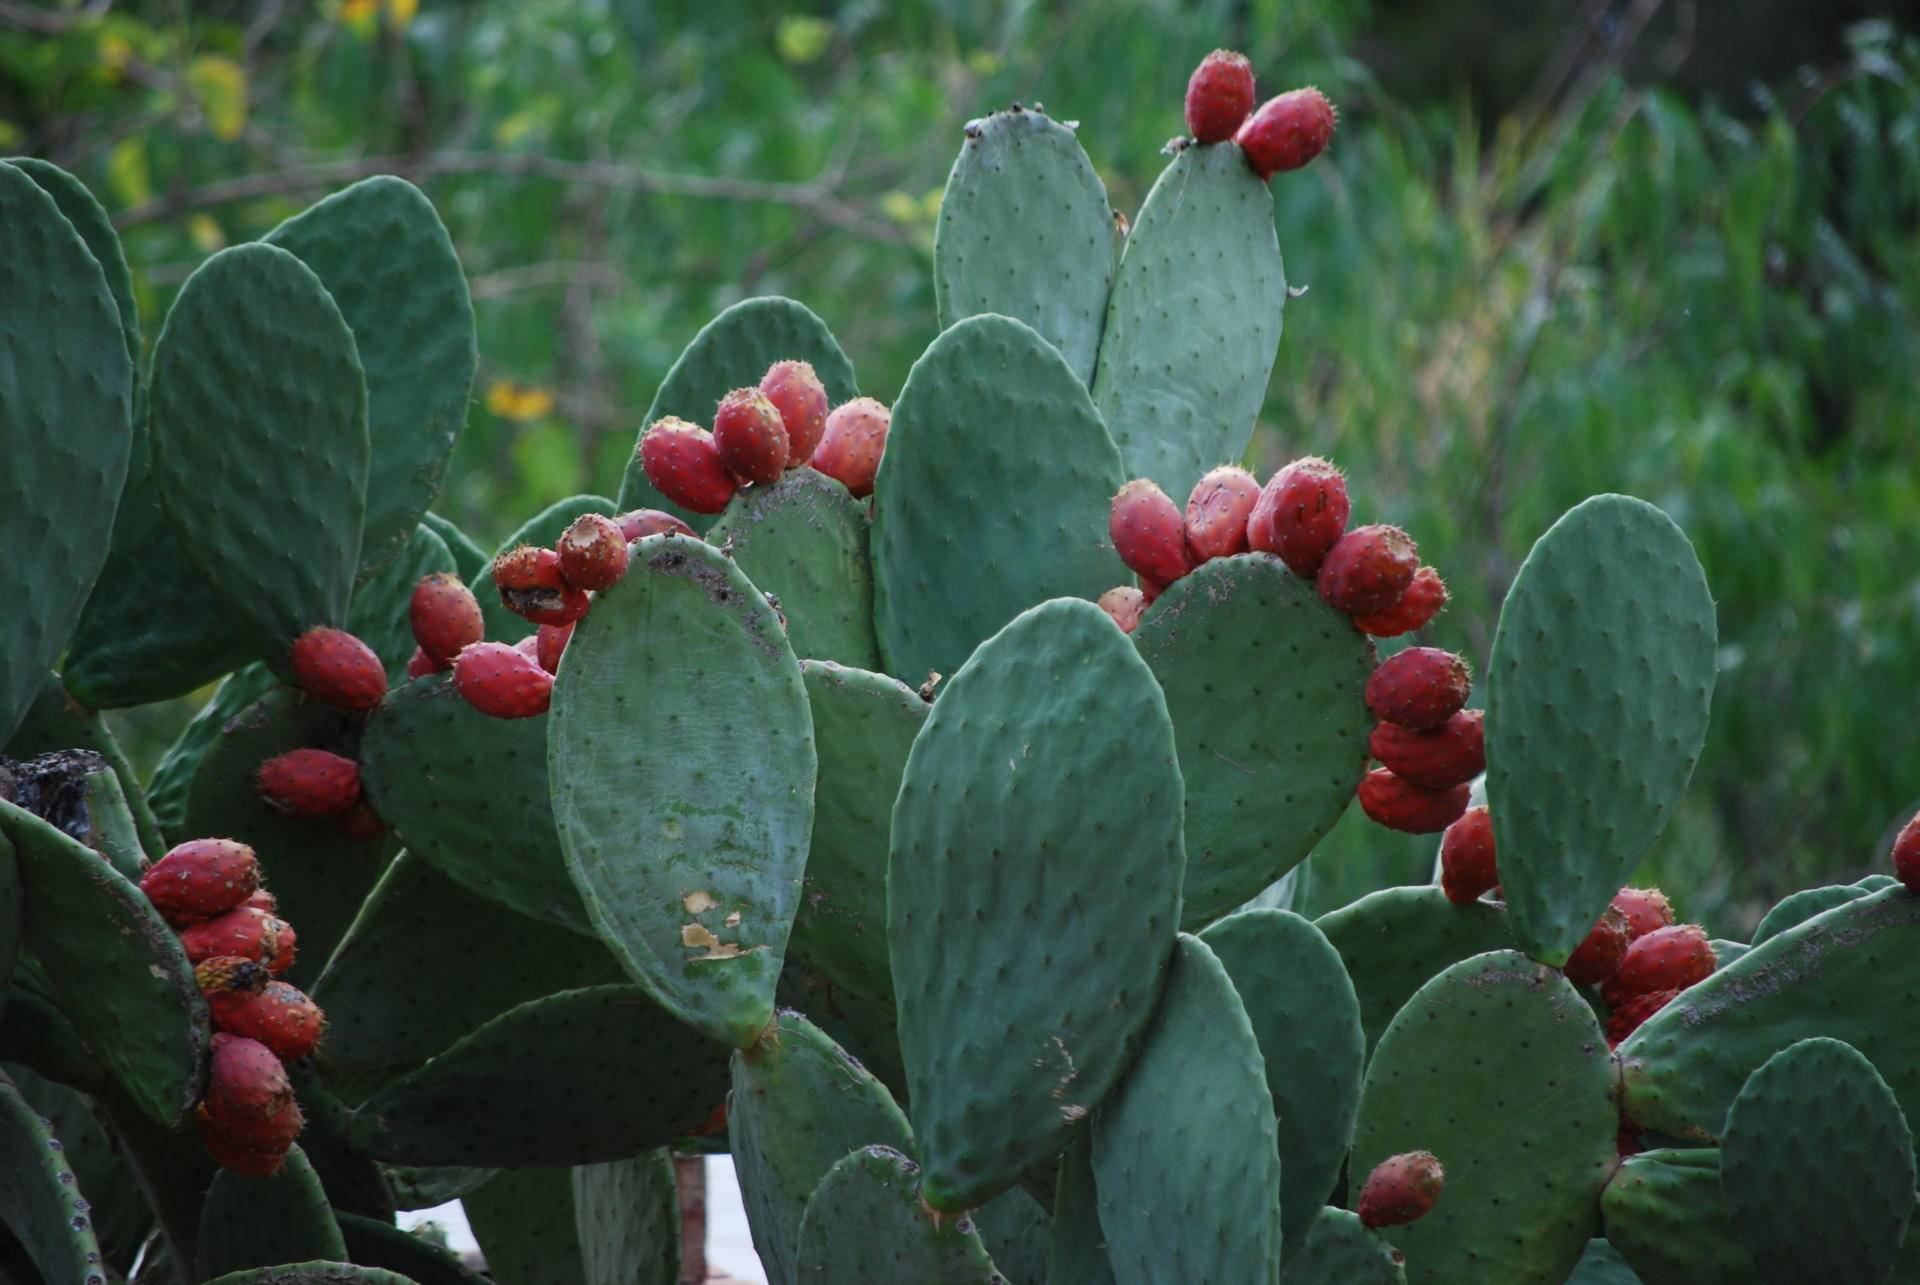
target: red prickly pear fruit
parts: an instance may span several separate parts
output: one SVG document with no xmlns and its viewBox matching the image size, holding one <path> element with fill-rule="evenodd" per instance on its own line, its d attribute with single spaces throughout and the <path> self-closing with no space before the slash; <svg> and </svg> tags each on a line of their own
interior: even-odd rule
<svg viewBox="0 0 1920 1285">
<path fill-rule="evenodd" d="M 296 683 L 305 693 L 334 708 L 351 711 L 366 711 L 378 706 L 386 692 L 386 672 L 376 653 L 362 640 L 343 630 L 317 626 L 303 633 L 292 645 L 290 661 Z"/>
<path fill-rule="evenodd" d="M 1149 604 L 1142 591 L 1130 586 L 1118 586 L 1103 593 L 1097 603 L 1110 617 L 1123 633 L 1132 634 Z"/>
<path fill-rule="evenodd" d="M 194 839 L 177 845 L 142 873 L 139 887 L 167 922 L 178 928 L 201 923 L 244 903 L 259 887 L 260 871 L 254 851 L 248 845 L 228 838 Z"/>
<path fill-rule="evenodd" d="M 1370 615 L 1397 604 L 1411 583 L 1419 564 L 1414 540 L 1399 528 L 1387 525 L 1370 525 L 1350 531 L 1335 543 L 1318 566 L 1317 587 L 1324 602 L 1351 616 Z M 1276 527 L 1281 529 L 1286 521 L 1285 507 L 1276 511 Z"/>
<path fill-rule="evenodd" d="M 271 1178 L 277 1174 L 290 1151 L 292 1138 L 288 1138 L 286 1145 L 266 1150 L 257 1150 L 241 1146 L 229 1140 L 213 1129 L 203 1128 L 200 1135 L 203 1148 L 214 1163 L 227 1170 L 247 1177 Z M 305 1123 L 297 1106 L 291 1106 L 283 1113 L 294 1137 Z"/>
<path fill-rule="evenodd" d="M 759 390 L 775 408 L 787 433 L 787 469 L 797 468 L 807 463 L 824 435 L 829 409 L 829 396 L 810 362 L 784 359 L 770 367 L 760 382 Z"/>
<path fill-rule="evenodd" d="M 1125 484 L 1110 503 L 1109 535 L 1121 560 L 1133 571 L 1163 587 L 1177 581 L 1194 568 L 1188 551 L 1182 514 L 1167 495 L 1151 480 L 1137 479 Z"/>
<path fill-rule="evenodd" d="M 787 464 L 789 448 L 788 434 L 779 411 L 758 388 L 739 388 L 729 392 L 721 400 L 715 414 L 713 438 L 721 459 L 729 471 L 742 482 L 764 484 L 778 481 Z"/>
<path fill-rule="evenodd" d="M 363 795 L 352 807 L 330 819 L 330 823 L 336 831 L 352 842 L 367 843 L 377 841 L 388 832 L 388 828 Z"/>
<path fill-rule="evenodd" d="M 1308 87 L 1288 91 L 1263 103 L 1237 130 L 1233 139 L 1243 149 L 1251 166 L 1264 182 L 1276 174 L 1303 168 L 1326 148 L 1337 123 L 1337 113 L 1332 103 L 1316 88 Z"/>
<path fill-rule="evenodd" d="M 256 777 L 259 792 L 269 805 L 288 815 L 305 819 L 322 819 L 345 811 L 359 798 L 361 789 L 357 762 L 321 749 L 303 748 L 286 752 L 262 763 Z"/>
<path fill-rule="evenodd" d="M 203 1123 L 227 1136 L 251 1143 L 262 1136 L 260 1131 L 276 1117 L 294 1107 L 293 1089 L 283 1064 L 265 1044 L 254 1039 L 219 1031 L 212 1036 L 208 1089 L 199 1109 Z"/>
<path fill-rule="evenodd" d="M 1445 1172 L 1439 1160 L 1431 1152 L 1415 1151 L 1392 1156 L 1381 1162 L 1369 1174 L 1360 1193 L 1356 1211 L 1363 1226 L 1374 1228 L 1404 1225 L 1416 1221 L 1432 1209 L 1444 1190 Z"/>
<path fill-rule="evenodd" d="M 728 1105 L 724 1100 L 713 1109 L 701 1125 L 691 1130 L 688 1136 L 693 1137 L 711 1136 L 723 1132 L 728 1126 Z"/>
<path fill-rule="evenodd" d="M 1619 1158 L 1626 1159 L 1638 1154 L 1645 1149 L 1641 1144 L 1637 1133 L 1623 1125 L 1616 1133 L 1616 1153 Z M 1609 1048 L 1616 1047 L 1618 1042 L 1609 1035 Z"/>
<path fill-rule="evenodd" d="M 620 580 L 626 572 L 629 558 L 627 542 L 614 519 L 589 512 L 580 516 L 565 530 L 555 546 L 561 574 L 568 584 L 579 590 L 597 591 L 609 588 Z"/>
<path fill-rule="evenodd" d="M 1911 892 L 1920 893 L 1920 815 L 1916 815 L 1899 832 L 1892 847 L 1891 853 L 1896 878 Z"/>
<path fill-rule="evenodd" d="M 1393 637 L 1416 631 L 1430 622 L 1446 604 L 1449 595 L 1444 582 L 1432 566 L 1422 566 L 1417 571 L 1399 600 L 1382 611 L 1360 614 L 1353 617 L 1353 625 L 1362 632 L 1377 637 Z"/>
<path fill-rule="evenodd" d="M 1144 603 L 1149 606 L 1154 602 L 1164 593 L 1167 586 L 1148 577 L 1140 576 L 1138 580 Z"/>
<path fill-rule="evenodd" d="M 273 980 L 258 992 L 230 991 L 209 994 L 208 1001 L 214 1024 L 219 1030 L 260 1042 L 283 1061 L 295 1061 L 312 1053 L 325 1029 L 324 1013 L 309 997 L 288 983 Z"/>
<path fill-rule="evenodd" d="M 539 655 L 538 646 L 538 631 L 525 636 L 513 644 L 513 650 L 533 661 L 537 664 Z"/>
<path fill-rule="evenodd" d="M 247 906 L 242 906 L 181 932 L 180 940 L 190 963 L 197 965 L 206 960 L 229 956 L 247 958 L 281 972 L 291 960 L 291 939 L 289 926 L 275 915 Z M 288 940 L 283 944 L 283 933 L 289 933 Z"/>
<path fill-rule="evenodd" d="M 1632 997 L 1612 1011 L 1607 1019 L 1606 1030 L 1609 1047 L 1614 1049 L 1648 1019 L 1678 996 L 1679 989 L 1663 989 Z"/>
<path fill-rule="evenodd" d="M 1499 885 L 1494 834 L 1489 811 L 1484 807 L 1475 807 L 1468 810 L 1445 830 L 1440 847 L 1441 887 L 1449 901 L 1462 905 L 1470 904 Z"/>
<path fill-rule="evenodd" d="M 481 640 L 484 634 L 484 619 L 480 605 L 473 592 L 455 574 L 433 573 L 421 578 L 413 590 L 409 604 L 409 622 L 420 651 L 435 667 L 431 672 L 443 671 L 465 646 Z M 409 673 L 417 676 L 410 661 Z"/>
<path fill-rule="evenodd" d="M 1655 930 L 1674 924 L 1677 918 L 1667 897 L 1658 889 L 1622 888 L 1609 903 L 1624 914 L 1629 922 L 1631 940 L 1636 940 Z"/>
<path fill-rule="evenodd" d="M 890 425 L 890 408 L 870 397 L 859 397 L 836 408 L 828 415 L 824 433 L 809 462 L 814 469 L 841 482 L 855 498 L 871 496 L 883 456 Z"/>
<path fill-rule="evenodd" d="M 1626 916 L 1610 905 L 1563 966 L 1563 972 L 1570 981 L 1583 985 L 1598 985 L 1612 977 L 1617 970 L 1630 944 L 1630 929 Z"/>
<path fill-rule="evenodd" d="M 1253 475 L 1244 469 L 1232 466 L 1223 466 L 1206 473 L 1192 489 L 1185 512 L 1185 533 L 1189 551 L 1196 565 L 1215 558 L 1232 556 L 1247 551 L 1247 520 L 1259 497 L 1261 488 Z"/>
<path fill-rule="evenodd" d="M 1189 132 L 1198 143 L 1216 143 L 1229 140 L 1252 111 L 1255 101 L 1254 75 L 1249 59 L 1236 52 L 1220 49 L 1206 56 L 1191 75 L 1186 91 L 1185 118 Z"/>
<path fill-rule="evenodd" d="M 1483 711 L 1462 709 L 1439 727 L 1426 731 L 1414 731 L 1383 721 L 1376 726 L 1369 739 L 1369 754 L 1405 780 L 1427 789 L 1443 789 L 1473 780 L 1485 768 Z"/>
<path fill-rule="evenodd" d="M 653 423 L 641 438 L 640 453 L 643 470 L 650 483 L 668 500 L 695 513 L 718 514 L 726 508 L 739 485 L 722 460 L 712 433 L 676 417 L 666 417 Z"/>
<path fill-rule="evenodd" d="M 410 679 L 416 679 L 447 671 L 451 668 L 451 664 L 444 664 L 436 661 L 417 645 L 410 656 L 406 666 L 406 673 Z"/>
<path fill-rule="evenodd" d="M 638 509 L 618 516 L 614 520 L 619 527 L 623 539 L 630 543 L 648 536 L 669 532 L 690 537 L 697 537 L 693 529 L 676 516 L 661 510 L 651 509 Z"/>
<path fill-rule="evenodd" d="M 1471 793 L 1465 784 L 1443 790 L 1427 790 L 1404 781 L 1388 769 L 1381 768 L 1369 772 L 1359 785 L 1357 793 L 1363 810 L 1370 819 L 1388 828 L 1408 833 L 1426 834 L 1443 832 L 1464 814 Z"/>
<path fill-rule="evenodd" d="M 466 648 L 455 663 L 453 684 L 461 696 L 479 712 L 497 718 L 525 718 L 544 713 L 549 707 L 554 676 L 541 667 L 537 659 L 503 643 L 484 642 Z"/>
<path fill-rule="evenodd" d="M 242 905 L 264 911 L 271 915 L 277 915 L 277 900 L 273 893 L 264 888 L 258 888 Z"/>
<path fill-rule="evenodd" d="M 1463 707 L 1471 691 L 1471 677 L 1462 657 L 1430 646 L 1405 649 L 1381 664 L 1369 678 L 1365 690 L 1366 705 L 1377 718 L 1409 730 L 1426 731 L 1445 726 Z"/>
<path fill-rule="evenodd" d="M 590 608 L 590 600 L 584 591 L 568 583 L 562 573 L 560 555 L 554 550 L 521 545 L 496 557 L 491 573 L 503 604 L 511 611 L 536 624 L 562 624 L 581 618 Z"/>
<path fill-rule="evenodd" d="M 541 625 L 535 636 L 535 657 L 540 667 L 550 674 L 557 674 L 557 669 L 575 627 L 573 623 L 559 626 Z"/>
<path fill-rule="evenodd" d="M 1603 986 L 1603 997 L 1611 1008 L 1622 1007 L 1630 998 L 1661 990 L 1683 990 L 1711 976 L 1718 961 L 1705 931 L 1697 925 L 1674 925 L 1654 930 L 1632 942 L 1611 979 Z"/>
<path fill-rule="evenodd" d="M 1304 457 L 1288 464 L 1271 478 L 1263 491 L 1256 515 L 1264 508 L 1265 531 L 1255 532 L 1260 523 L 1256 520 L 1249 533 L 1264 536 L 1266 551 L 1275 552 L 1292 571 L 1304 578 L 1316 578 L 1332 548 L 1343 538 L 1352 507 L 1343 476 L 1331 462 L 1317 457 Z M 1257 538 L 1254 547 L 1263 547 Z"/>
<path fill-rule="evenodd" d="M 206 994 L 240 991 L 256 992 L 262 989 L 271 978 L 270 970 L 259 962 L 241 955 L 224 955 L 206 959 L 194 965 L 194 974 L 197 985 Z"/>
</svg>

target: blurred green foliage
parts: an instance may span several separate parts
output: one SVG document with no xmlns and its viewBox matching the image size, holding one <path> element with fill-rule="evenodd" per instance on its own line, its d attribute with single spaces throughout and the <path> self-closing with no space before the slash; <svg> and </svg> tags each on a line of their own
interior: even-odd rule
<svg viewBox="0 0 1920 1285">
<path fill-rule="evenodd" d="M 1407 7 L 1326 0 L 1064 4 L 852 1 L 785 12 L 740 0 L 357 0 L 154 3 L 6 5 L 0 12 L 0 150 L 44 153 L 93 183 L 122 223 L 150 337 L 179 282 L 211 250 L 258 235 L 321 193 L 379 169 L 409 174 L 436 199 L 470 272 L 481 331 L 482 380 L 441 510 L 487 541 L 557 496 L 614 488 L 652 389 L 697 326 L 731 301 L 766 292 L 801 297 L 835 326 L 871 393 L 889 399 L 935 330 L 928 260 L 939 191 L 966 118 L 1017 99 L 1074 120 L 1118 210 L 1135 210 L 1159 169 L 1189 68 L 1217 43 L 1248 51 L 1266 92 L 1318 82 L 1344 109 L 1331 156 L 1275 186 L 1294 301 L 1251 462 L 1264 471 L 1301 452 L 1329 453 L 1350 472 L 1359 516 L 1407 525 L 1456 595 L 1433 640 L 1485 660 L 1500 597 L 1531 542 L 1563 509 L 1595 490 L 1626 490 L 1664 506 L 1693 536 L 1721 605 L 1722 666 L 1713 731 L 1689 800 L 1645 870 L 1718 933 L 1740 935 L 1785 891 L 1870 869 L 1920 788 L 1920 455 L 1915 442 L 1920 299 L 1920 43 L 1885 22 L 1856 23 L 1824 65 L 1731 95 L 1681 97 L 1694 31 L 1672 20 L 1514 35 L 1538 70 L 1489 109 L 1484 86 L 1387 88 Z M 1312 900 L 1331 905 L 1380 881 L 1424 877 L 1433 845 L 1344 824 L 1314 863 Z M 161 706 L 122 721 L 149 762 L 184 711 Z"/>
</svg>

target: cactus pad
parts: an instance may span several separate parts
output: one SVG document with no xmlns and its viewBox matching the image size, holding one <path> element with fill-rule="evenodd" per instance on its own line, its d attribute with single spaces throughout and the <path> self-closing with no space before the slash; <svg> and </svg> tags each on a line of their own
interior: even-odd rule
<svg viewBox="0 0 1920 1285">
<path fill-rule="evenodd" d="M 440 536 L 454 556 L 457 573 L 470 586 L 478 585 L 490 567 L 491 559 L 486 551 L 469 535 L 449 519 L 438 513 L 429 512 L 421 516 L 421 525 Z"/>
<path fill-rule="evenodd" d="M 1473 957 L 1447 969 L 1418 990 L 1382 1036 L 1366 1074 L 1349 1168 L 1356 1184 L 1386 1157 L 1418 1149 L 1434 1153 L 1446 1170 L 1446 1189 L 1434 1209 L 1412 1224 L 1385 1229 L 1384 1236 L 1407 1255 L 1407 1279 L 1417 1285 L 1481 1279 L 1524 1285 L 1559 1285 L 1577 1263 L 1598 1226 L 1598 1197 L 1616 1162 L 1617 1111 L 1612 1098 L 1614 1066 L 1593 1011 L 1563 975 L 1504 949 Z"/>
<path fill-rule="evenodd" d="M 1341 956 L 1358 998 L 1367 1047 L 1370 1051 L 1409 998 L 1448 966 L 1482 953 L 1510 948 L 1515 945 L 1504 908 L 1495 903 L 1479 902 L 1466 906 L 1454 906 L 1437 886 L 1386 888 L 1318 919 L 1316 924 Z"/>
<path fill-rule="evenodd" d="M 1406 1285 L 1405 1257 L 1378 1233 L 1364 1226 L 1353 1212 L 1332 1207 L 1322 1209 L 1306 1231 L 1303 1242 L 1290 1252 L 1288 1267 L 1281 1277 L 1281 1285 Z"/>
<path fill-rule="evenodd" d="M 461 1199 L 495 1285 L 580 1285 L 585 1279 L 585 1266 L 578 1235 L 572 1173 L 566 1169 L 543 1168 L 503 1172 L 484 1186 Z"/>
<path fill-rule="evenodd" d="M 1574 507 L 1536 542 L 1505 600 L 1486 678 L 1487 791 L 1513 932 L 1529 954 L 1554 965 L 1565 963 L 1672 816 L 1704 741 L 1717 661 L 1714 604 L 1691 544 L 1667 515 L 1642 500 L 1603 494 Z"/>
<path fill-rule="evenodd" d="M 98 265 L 117 312 L 129 360 L 129 377 L 136 379 L 141 353 L 141 331 L 131 276 L 122 247 L 107 211 L 80 180 L 55 164 L 39 158 L 20 156 L 5 159 L 4 163 L 21 171 L 50 196 L 61 214 L 68 220 Z"/>
<path fill-rule="evenodd" d="M 1024 324 L 1001 316 L 964 319 L 937 338 L 915 364 L 893 409 L 887 447 L 876 482 L 873 539 L 876 626 L 889 673 L 917 685 L 932 671 L 951 676 L 978 645 L 1021 611 L 1054 596 L 1095 598 L 1126 575 L 1106 536 L 1109 500 L 1124 481 L 1119 457 L 1088 394 L 1057 350 Z"/>
<path fill-rule="evenodd" d="M 1854 884 L 1843 884 L 1801 890 L 1786 897 L 1769 910 L 1753 933 L 1750 946 L 1757 946 L 1787 930 L 1835 907 L 1866 896 L 1876 889 Z M 1716 949 L 1716 959 L 1722 965 L 1732 961 L 1720 957 Z"/>
<path fill-rule="evenodd" d="M 198 1244 L 198 1271 L 201 1279 L 249 1268 L 272 1266 L 290 1259 L 346 1261 L 349 1254 L 319 1178 L 298 1145 L 291 1148 L 277 1173 L 271 1178 L 250 1177 L 227 1171 L 217 1173 L 202 1207 Z"/>
<path fill-rule="evenodd" d="M 1133 640 L 1161 684 L 1173 720 L 1187 792 L 1187 872 L 1183 890 L 1183 925 L 1193 929 L 1244 903 L 1306 857 L 1346 810 L 1367 767 L 1367 737 L 1374 724 L 1362 694 L 1375 662 L 1371 644 L 1274 555 L 1253 554 L 1209 561 L 1164 591 L 1137 628 Z"/>
<path fill-rule="evenodd" d="M 417 1285 L 491 1285 L 490 1278 L 468 1270 L 453 1252 L 420 1236 L 377 1218 L 335 1211 L 335 1216 L 347 1249 L 347 1257 L 358 1265 L 381 1268 L 400 1274 Z"/>
<path fill-rule="evenodd" d="M 1602 1195 L 1602 1212 L 1608 1240 L 1617 1248 L 1646 1285 L 1693 1285 L 1697 1282 L 1746 1282 L 1760 1277 L 1751 1248 L 1732 1221 L 1720 1183 L 1720 1152 L 1712 1149 L 1688 1150 L 1654 1149 L 1625 1158 Z"/>
<path fill-rule="evenodd" d="M 1052 1219 L 1036 1199 L 1021 1187 L 1014 1187 L 971 1212 L 970 1216 L 994 1264 L 1011 1285 L 1048 1285 L 1048 1260 Z"/>
<path fill-rule="evenodd" d="M 1084 1285 L 1113 1285 L 1114 1275 L 1107 1252 L 1105 1235 L 1100 1225 L 1098 1203 L 1091 1157 L 1091 1129 L 1082 1129 L 1073 1136 L 1059 1160 L 1048 1258 L 1050 1282 Z"/>
<path fill-rule="evenodd" d="M 307 1262 L 251 1269 L 226 1274 L 209 1281 L 204 1285 L 422 1285 L 396 1273 L 375 1267 L 363 1267 L 342 1262 L 313 1261 Z"/>
<path fill-rule="evenodd" d="M 798 1279 L 810 1281 L 939 1282 L 943 1285 L 1007 1285 L 992 1264 L 969 1217 L 943 1218 L 922 1203 L 915 1163 L 895 1149 L 875 1144 L 846 1155 L 830 1169 L 809 1201 L 798 1233 Z"/>
<path fill-rule="evenodd" d="M 893 815 L 888 891 L 890 952 L 914 1126 L 927 1167 L 926 1197 L 934 1209 L 957 1210 L 983 1202 L 1058 1149 L 1062 1135 L 1107 1096 L 1152 1015 L 1178 921 L 1183 791 L 1163 699 L 1145 664 L 1103 611 L 1088 601 L 1057 600 L 1029 610 L 979 648 L 947 686 L 913 745 Z"/>
<path fill-rule="evenodd" d="M 583 1269 L 580 1285 L 677 1285 L 680 1266 L 680 1227 L 677 1189 L 672 1157 L 666 1150 L 659 1150 L 624 1160 L 574 1167 L 572 1177 L 575 1222 Z"/>
<path fill-rule="evenodd" d="M 61 1285 L 106 1285 L 107 1276 L 99 1269 L 103 1261 L 87 1202 L 76 1183 L 61 1144 L 47 1123 L 6 1075 L 0 1073 L 0 1231 L 11 1231 L 43 1280 Z"/>
<path fill-rule="evenodd" d="M 0 1013 L 5 1010 L 5 988 L 11 976 L 21 940 L 23 924 L 23 896 L 18 865 L 11 843 L 0 830 Z"/>
</svg>

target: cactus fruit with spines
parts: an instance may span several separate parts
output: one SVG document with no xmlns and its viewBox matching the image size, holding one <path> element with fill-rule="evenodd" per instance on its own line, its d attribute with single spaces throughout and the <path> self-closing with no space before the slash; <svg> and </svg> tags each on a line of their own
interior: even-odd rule
<svg viewBox="0 0 1920 1285">
<path fill-rule="evenodd" d="M 1022 106 L 971 123 L 947 185 L 932 264 L 941 325 L 890 407 L 862 391 L 828 323 L 792 299 L 746 299 L 695 335 L 644 412 L 626 474 L 476 540 L 431 511 L 472 386 L 475 331 L 463 273 L 428 199 L 398 178 L 365 181 L 200 265 L 146 345 L 111 220 L 76 180 L 42 161 L 0 163 L 0 455 L 14 462 L 0 525 L 19 599 L 0 634 L 0 1221 L 50 1280 L 125 1278 L 140 1247 L 177 1283 L 475 1281 L 392 1225 L 393 1211 L 464 1196 L 498 1284 L 671 1280 L 679 1241 L 668 1149 L 735 1152 L 753 1235 L 775 1280 L 1589 1282 L 1907 1278 L 1920 1268 L 1910 1121 L 1920 1108 L 1920 826 L 1899 832 L 1887 874 L 1786 897 L 1745 944 L 1685 923 L 1661 892 L 1622 886 L 1675 812 L 1704 739 L 1717 659 L 1714 603 L 1686 535 L 1641 499 L 1595 496 L 1543 533 L 1511 586 L 1488 654 L 1455 654 L 1436 635 L 1447 586 L 1405 532 L 1351 519 L 1366 465 L 1301 458 L 1263 483 L 1240 466 L 1273 362 L 1287 293 L 1267 176 L 1312 159 L 1334 118 L 1315 90 L 1282 95 L 1251 115 L 1243 62 L 1218 55 L 1194 77 L 1190 130 L 1125 235 L 1074 128 Z M 1436 838 L 1437 884 L 1375 889 L 1311 923 L 1287 911 L 1291 874 L 1350 808 Z M 171 697 L 225 679 L 143 789 L 96 711 Z"/>
</svg>

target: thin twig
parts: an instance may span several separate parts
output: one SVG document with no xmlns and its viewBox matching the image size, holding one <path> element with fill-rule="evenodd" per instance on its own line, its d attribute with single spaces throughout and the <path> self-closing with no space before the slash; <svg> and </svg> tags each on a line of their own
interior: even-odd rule
<svg viewBox="0 0 1920 1285">
<path fill-rule="evenodd" d="M 61 12 L 28 7 L 0 0 L 0 24 L 47 35 L 58 35 L 72 28 L 102 16 L 110 9 L 112 0 L 91 0 L 80 9 Z"/>
</svg>

